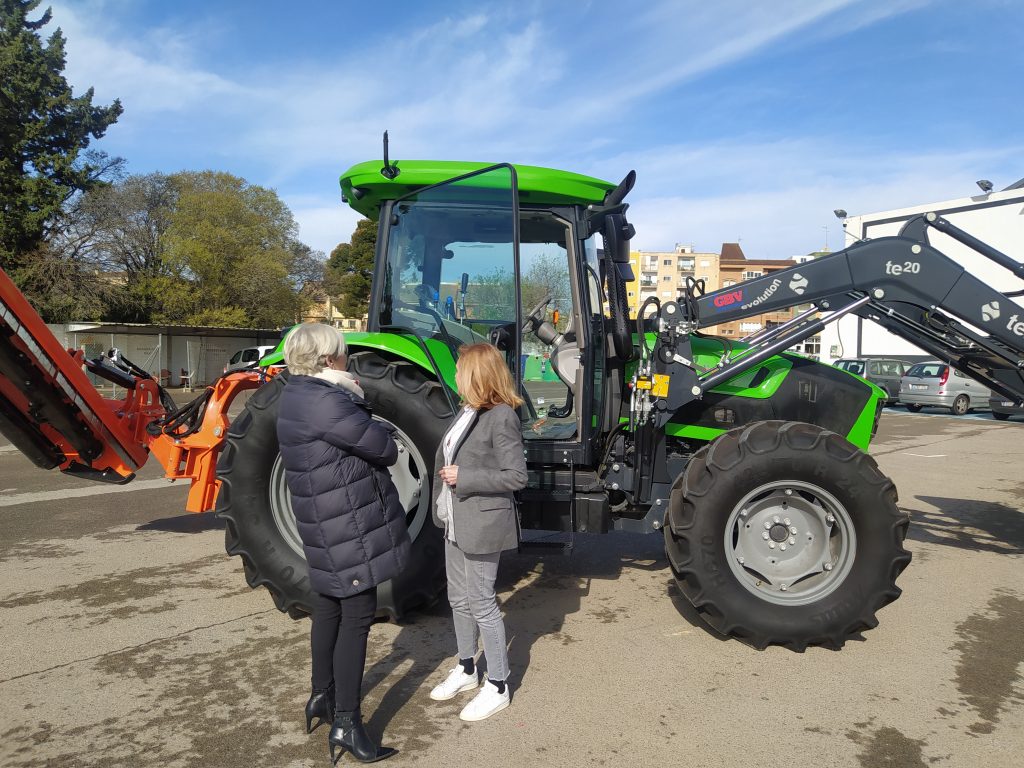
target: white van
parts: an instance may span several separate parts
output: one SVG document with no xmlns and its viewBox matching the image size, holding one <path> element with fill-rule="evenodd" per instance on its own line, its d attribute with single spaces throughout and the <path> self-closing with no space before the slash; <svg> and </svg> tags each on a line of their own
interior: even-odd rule
<svg viewBox="0 0 1024 768">
<path fill-rule="evenodd" d="M 231 358 L 224 368 L 224 373 L 254 367 L 263 357 L 276 348 L 274 345 L 243 348 L 236 352 Z"/>
</svg>

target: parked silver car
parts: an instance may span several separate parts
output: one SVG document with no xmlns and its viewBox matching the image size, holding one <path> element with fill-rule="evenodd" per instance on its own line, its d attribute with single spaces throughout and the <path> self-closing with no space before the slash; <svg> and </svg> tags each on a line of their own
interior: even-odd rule
<svg viewBox="0 0 1024 768">
<path fill-rule="evenodd" d="M 989 395 L 989 404 L 994 418 L 998 420 L 1006 420 L 1015 415 L 1024 416 L 1024 406 L 1018 406 L 1011 400 L 993 391 Z"/>
<path fill-rule="evenodd" d="M 989 389 L 939 360 L 914 364 L 902 378 L 899 402 L 905 405 L 911 412 L 918 412 L 925 406 L 935 406 L 948 408 L 954 415 L 965 415 L 971 408 L 988 402 Z"/>
</svg>

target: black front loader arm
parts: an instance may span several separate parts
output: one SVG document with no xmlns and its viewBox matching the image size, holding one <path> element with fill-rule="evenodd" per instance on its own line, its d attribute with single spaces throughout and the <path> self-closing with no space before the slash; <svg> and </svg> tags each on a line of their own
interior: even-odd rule
<svg viewBox="0 0 1024 768">
<path fill-rule="evenodd" d="M 927 242 L 927 227 L 942 230 L 1023 278 L 1024 266 L 969 235 L 933 213 L 910 220 L 899 235 L 860 242 L 835 253 L 695 298 L 696 317 L 688 318 L 701 328 L 806 304 L 831 312 L 853 311 L 940 358 L 1003 395 L 1024 403 L 1024 308 L 973 275 Z M 777 352 L 819 331 L 832 318 L 816 319 L 811 312 L 778 329 L 757 334 L 748 350 L 701 376 L 704 391 L 755 363 L 769 347 Z"/>
</svg>

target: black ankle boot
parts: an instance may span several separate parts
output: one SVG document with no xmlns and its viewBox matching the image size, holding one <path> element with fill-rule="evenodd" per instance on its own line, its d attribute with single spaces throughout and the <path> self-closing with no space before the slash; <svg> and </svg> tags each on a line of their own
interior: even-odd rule
<svg viewBox="0 0 1024 768">
<path fill-rule="evenodd" d="M 305 707 L 307 733 L 311 733 L 321 725 L 330 722 L 334 711 L 335 703 L 335 688 L 333 682 L 328 689 L 314 689 Z M 316 725 L 311 724 L 314 718 L 318 719 Z"/>
<path fill-rule="evenodd" d="M 358 709 L 352 712 L 336 711 L 332 729 L 329 735 L 329 743 L 332 762 L 336 765 L 338 760 L 347 749 L 356 760 L 365 763 L 376 762 L 387 758 L 397 753 L 395 749 L 376 744 L 366 731 L 361 719 L 360 713 Z M 336 748 L 341 748 L 336 757 L 335 752 Z"/>
</svg>

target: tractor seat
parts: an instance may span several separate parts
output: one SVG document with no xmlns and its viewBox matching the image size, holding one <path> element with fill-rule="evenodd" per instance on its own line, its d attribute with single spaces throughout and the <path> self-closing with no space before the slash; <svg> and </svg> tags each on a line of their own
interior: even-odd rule
<svg viewBox="0 0 1024 768">
<path fill-rule="evenodd" d="M 555 421 L 544 416 L 538 418 L 525 421 L 522 428 L 524 440 L 567 440 L 576 436 L 576 428 L 574 420 L 564 421 Z"/>
</svg>

